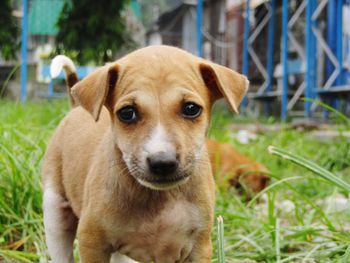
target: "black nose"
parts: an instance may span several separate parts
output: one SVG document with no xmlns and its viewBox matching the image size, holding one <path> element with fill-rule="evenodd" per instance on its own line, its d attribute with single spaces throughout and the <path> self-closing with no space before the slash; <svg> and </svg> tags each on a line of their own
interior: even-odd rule
<svg viewBox="0 0 350 263">
<path fill-rule="evenodd" d="M 178 166 L 178 162 L 175 155 L 174 155 L 167 153 L 162 152 L 160 153 L 152 154 L 147 157 L 147 161 L 149 169 L 153 174 L 160 175 L 170 174 L 175 172 Z"/>
</svg>

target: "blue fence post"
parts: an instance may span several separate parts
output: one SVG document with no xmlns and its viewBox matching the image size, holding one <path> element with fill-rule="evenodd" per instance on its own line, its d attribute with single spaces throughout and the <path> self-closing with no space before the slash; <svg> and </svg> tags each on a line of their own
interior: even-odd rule
<svg viewBox="0 0 350 263">
<path fill-rule="evenodd" d="M 197 42 L 197 55 L 200 57 L 204 56 L 203 55 L 203 49 L 202 42 L 203 37 L 202 36 L 203 12 L 203 0 L 197 0 L 196 13 L 196 24 Z"/>
<path fill-rule="evenodd" d="M 51 79 L 48 86 L 48 96 L 49 98 L 53 98 L 54 94 L 54 85 L 53 81 L 54 83 L 53 79 Z"/>
<path fill-rule="evenodd" d="M 248 77 L 249 69 L 249 39 L 250 27 L 249 23 L 250 11 L 250 0 L 246 0 L 245 12 L 244 27 L 244 31 L 243 50 L 243 54 L 242 69 L 242 73 Z M 245 97 L 242 102 L 241 104 L 243 109 L 247 107 L 248 101 L 247 97 Z"/>
<path fill-rule="evenodd" d="M 288 92 L 288 0 L 283 0 L 282 5 L 282 54 L 283 76 L 282 84 L 281 105 L 281 117 L 284 122 L 287 118 L 287 114 Z"/>
<path fill-rule="evenodd" d="M 242 72 L 242 73 L 247 76 L 249 71 L 249 37 L 250 27 L 249 23 L 250 9 L 250 0 L 246 0 L 244 27 L 244 33 L 243 52 Z"/>
<path fill-rule="evenodd" d="M 269 19 L 268 30 L 268 40 L 267 61 L 267 75 L 268 73 L 267 85 L 266 90 L 267 92 L 272 90 L 273 72 L 273 68 L 274 48 L 275 20 L 275 0 L 271 0 L 270 3 L 270 9 L 271 15 Z M 269 114 L 271 110 L 271 105 L 269 101 L 268 101 L 266 102 L 265 103 L 265 111 L 268 115 Z"/>
<path fill-rule="evenodd" d="M 311 81 L 311 87 L 309 97 L 313 99 L 315 99 L 316 95 L 317 81 L 317 43 L 315 34 L 311 33 L 311 51 L 314 51 L 310 53 L 311 59 L 312 70 Z M 317 0 L 311 0 L 312 2 L 312 13 L 314 13 L 317 7 Z M 317 21 L 313 19 L 311 21 L 311 27 L 316 29 L 317 25 Z M 311 116 L 311 103 L 310 105 L 310 118 Z"/>
<path fill-rule="evenodd" d="M 28 0 L 22 0 L 22 7 L 23 11 L 22 20 L 22 25 L 21 46 L 21 66 L 20 75 L 21 83 L 20 94 L 20 98 L 22 102 L 26 101 L 27 97 L 27 45 L 28 17 Z"/>
<path fill-rule="evenodd" d="M 306 61 L 305 84 L 306 82 L 305 91 L 305 98 L 314 98 L 314 90 L 316 87 L 316 40 L 312 28 L 315 27 L 316 23 L 312 18 L 317 3 L 316 0 L 308 0 L 306 7 L 306 27 L 305 29 Z M 306 100 L 305 99 L 304 106 L 304 113 L 305 117 L 311 117 L 311 102 Z"/>
<path fill-rule="evenodd" d="M 343 79 L 344 81 L 343 74 L 344 74 L 343 67 L 343 0 L 339 0 L 335 2 L 337 2 L 337 6 L 336 15 L 337 15 L 336 20 L 336 55 L 340 70 L 339 75 L 336 81 L 336 85 L 343 85 Z"/>
<path fill-rule="evenodd" d="M 336 24 L 337 18 L 336 10 L 337 6 L 336 1 L 328 1 L 327 12 L 327 43 L 330 48 L 330 49 L 335 55 L 336 47 L 336 36 L 337 28 Z M 327 56 L 326 58 L 326 78 L 328 79 L 334 70 L 334 66 Z"/>
</svg>

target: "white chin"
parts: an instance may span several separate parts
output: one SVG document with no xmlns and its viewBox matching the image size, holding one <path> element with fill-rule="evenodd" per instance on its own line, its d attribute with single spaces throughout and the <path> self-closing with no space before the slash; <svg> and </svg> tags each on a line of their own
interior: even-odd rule
<svg viewBox="0 0 350 263">
<path fill-rule="evenodd" d="M 176 182 L 166 183 L 153 183 L 137 178 L 137 181 L 142 185 L 153 190 L 166 190 L 174 188 L 183 184 L 187 182 L 189 178 L 190 177 L 186 177 Z"/>
</svg>

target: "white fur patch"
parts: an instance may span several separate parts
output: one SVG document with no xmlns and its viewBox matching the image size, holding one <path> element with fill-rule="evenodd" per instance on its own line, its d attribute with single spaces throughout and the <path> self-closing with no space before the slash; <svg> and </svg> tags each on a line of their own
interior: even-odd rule
<svg viewBox="0 0 350 263">
<path fill-rule="evenodd" d="M 65 222 L 64 208 L 67 207 L 67 201 L 60 195 L 49 189 L 44 190 L 43 202 L 44 222 L 45 229 L 46 243 L 53 263 L 74 263 L 73 254 L 73 242 L 76 234 L 66 230 L 72 226 L 68 225 L 66 220 Z"/>
<path fill-rule="evenodd" d="M 152 154 L 160 152 L 168 152 L 175 151 L 175 149 L 173 145 L 169 142 L 169 138 L 164 127 L 160 124 L 159 123 L 153 131 L 149 140 L 145 143 L 145 147 L 144 148 L 147 153 L 148 154 Z"/>
<path fill-rule="evenodd" d="M 50 67 L 50 74 L 52 78 L 55 78 L 59 76 L 59 75 L 63 68 L 65 71 L 66 75 L 76 72 L 76 69 L 74 64 L 72 60 L 66 56 L 62 55 L 57 55 L 52 61 Z"/>
<path fill-rule="evenodd" d="M 245 93 L 248 91 L 250 84 L 249 80 L 246 78 L 245 81 Z"/>
<path fill-rule="evenodd" d="M 109 262 L 114 263 L 137 263 L 139 262 L 135 261 L 128 257 L 120 254 L 121 253 L 116 252 L 112 254 L 111 261 Z"/>
</svg>

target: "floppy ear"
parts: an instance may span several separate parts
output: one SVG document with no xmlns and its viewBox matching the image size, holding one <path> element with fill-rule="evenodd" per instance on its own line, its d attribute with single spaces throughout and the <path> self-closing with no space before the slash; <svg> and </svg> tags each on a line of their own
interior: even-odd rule
<svg viewBox="0 0 350 263">
<path fill-rule="evenodd" d="M 99 116 L 103 105 L 108 106 L 109 99 L 115 87 L 118 77 L 119 67 L 116 63 L 111 65 L 107 65 L 95 71 L 73 86 L 71 90 L 72 95 L 84 109 L 88 111 L 93 117 L 96 122 L 99 118 Z"/>
<path fill-rule="evenodd" d="M 243 75 L 236 72 L 228 68 L 219 65 L 214 63 L 206 62 L 201 62 L 199 68 L 200 66 L 200 72 L 204 81 L 206 85 L 213 93 L 214 100 L 219 98 L 224 97 L 230 106 L 232 110 L 238 113 L 238 107 L 248 89 L 249 83 L 248 79 Z"/>
</svg>

